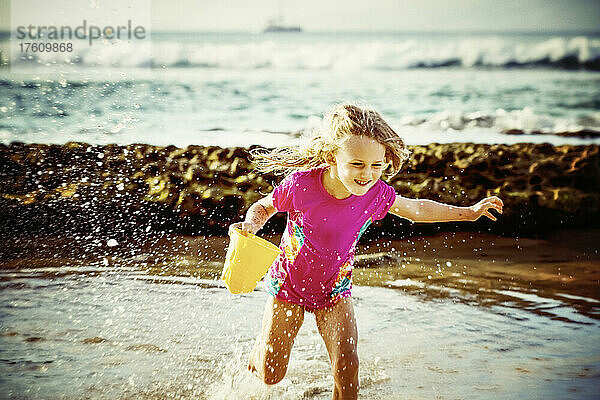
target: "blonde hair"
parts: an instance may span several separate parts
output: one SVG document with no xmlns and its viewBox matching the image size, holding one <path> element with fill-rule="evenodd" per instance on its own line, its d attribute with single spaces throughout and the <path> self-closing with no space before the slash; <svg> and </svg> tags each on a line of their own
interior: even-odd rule
<svg viewBox="0 0 600 400">
<path fill-rule="evenodd" d="M 403 139 L 388 125 L 380 114 L 371 108 L 349 103 L 336 104 L 324 115 L 323 126 L 314 133 L 313 137 L 309 138 L 299 145 L 278 147 L 274 149 L 253 149 L 251 153 L 259 171 L 288 174 L 295 171 L 311 169 L 326 164 L 351 136 L 364 136 L 377 141 L 385 147 L 385 155 L 388 165 L 384 173 L 392 176 L 398 173 L 403 164 L 409 156 L 410 152 L 407 148 Z"/>
</svg>

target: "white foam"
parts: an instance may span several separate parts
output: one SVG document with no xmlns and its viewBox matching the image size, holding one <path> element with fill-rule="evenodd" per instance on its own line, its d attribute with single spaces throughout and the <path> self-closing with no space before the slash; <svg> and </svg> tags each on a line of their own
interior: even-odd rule
<svg viewBox="0 0 600 400">
<path fill-rule="evenodd" d="M 583 36 L 544 38 L 519 41 L 509 37 L 452 38 L 443 40 L 432 38 L 409 38 L 402 36 L 393 36 L 383 39 L 355 38 L 343 41 L 317 39 L 299 42 L 275 41 L 267 37 L 251 36 L 245 39 L 228 42 L 208 38 L 203 42 L 182 43 L 174 38 L 160 40 L 153 38 L 151 52 L 148 43 L 134 47 L 125 52 L 118 46 L 103 46 L 91 48 L 87 46 L 76 46 L 76 51 L 66 56 L 62 53 L 36 53 L 25 64 L 75 64 L 95 67 L 107 65 L 122 67 L 188 67 L 238 69 L 258 69 L 267 68 L 281 70 L 299 69 L 314 70 L 395 70 L 416 67 L 434 67 L 452 65 L 467 67 L 479 66 L 494 67 L 543 64 L 549 66 L 558 65 L 563 61 L 572 59 L 582 66 L 591 62 L 598 63 L 600 56 L 600 39 Z"/>
</svg>

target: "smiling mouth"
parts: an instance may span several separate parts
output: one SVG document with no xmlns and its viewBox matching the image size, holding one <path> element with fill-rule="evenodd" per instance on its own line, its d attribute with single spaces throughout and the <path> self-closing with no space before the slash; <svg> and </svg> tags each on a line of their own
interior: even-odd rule
<svg viewBox="0 0 600 400">
<path fill-rule="evenodd" d="M 355 179 L 354 181 L 361 186 L 365 186 L 369 184 L 371 181 L 369 180 L 363 181 Z"/>
</svg>

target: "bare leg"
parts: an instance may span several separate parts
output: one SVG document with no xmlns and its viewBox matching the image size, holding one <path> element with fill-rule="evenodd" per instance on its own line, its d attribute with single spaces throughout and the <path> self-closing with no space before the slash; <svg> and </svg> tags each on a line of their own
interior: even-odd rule
<svg viewBox="0 0 600 400">
<path fill-rule="evenodd" d="M 359 364 L 357 350 L 358 334 L 354 310 L 350 298 L 345 298 L 332 307 L 315 311 L 316 320 L 319 331 L 325 343 L 331 361 L 334 378 L 333 400 L 350 400 L 357 399 L 359 389 L 358 372 Z"/>
<path fill-rule="evenodd" d="M 276 384 L 284 378 L 288 366 L 290 353 L 296 336 L 304 320 L 304 310 L 301 306 L 281 301 L 269 296 L 265 308 L 262 331 L 251 353 L 248 368 L 251 372 L 255 373 L 267 384 Z"/>
</svg>

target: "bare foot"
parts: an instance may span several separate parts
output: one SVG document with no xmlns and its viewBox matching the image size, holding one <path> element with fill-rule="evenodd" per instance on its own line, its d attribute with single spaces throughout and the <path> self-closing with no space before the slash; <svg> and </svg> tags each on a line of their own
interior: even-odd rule
<svg viewBox="0 0 600 400">
<path fill-rule="evenodd" d="M 258 360 L 257 361 L 258 351 L 258 339 L 257 342 L 253 348 L 251 352 L 249 357 L 248 370 L 253 374 L 258 376 L 256 367 Z"/>
</svg>

